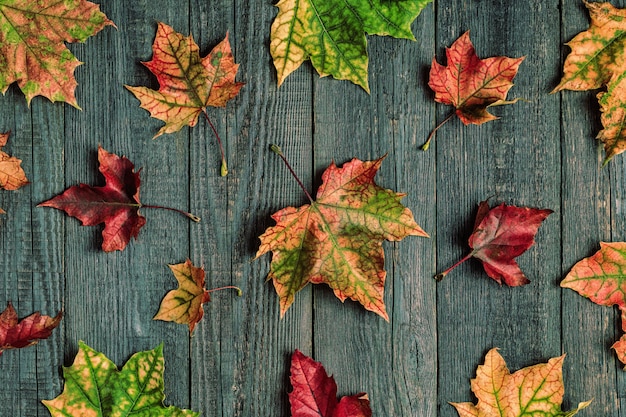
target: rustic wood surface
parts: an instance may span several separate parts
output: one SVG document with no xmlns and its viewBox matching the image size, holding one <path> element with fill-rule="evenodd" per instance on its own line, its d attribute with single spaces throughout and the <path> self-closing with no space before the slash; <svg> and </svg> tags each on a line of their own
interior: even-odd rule
<svg viewBox="0 0 626 417">
<path fill-rule="evenodd" d="M 12 130 L 7 152 L 21 159 L 31 184 L 17 191 L 0 191 L 0 205 L 7 213 L 0 221 L 0 306 L 11 300 L 21 317 L 36 311 L 51 315 L 63 308 L 65 319 L 50 339 L 30 348 L 7 352 L 0 357 L 0 416 L 48 416 L 40 402 L 62 392 L 61 365 L 71 365 L 80 339 L 121 365 L 134 353 L 164 343 L 166 403 L 201 411 L 203 416 L 290 416 L 287 394 L 290 353 L 296 348 L 320 361 L 337 380 L 340 395 L 368 392 L 375 416 L 456 417 L 448 401 L 473 401 L 469 383 L 488 349 L 498 346 L 512 371 L 566 353 L 564 408 L 594 399 L 581 416 L 626 416 L 626 375 L 609 347 L 620 336 L 618 311 L 595 305 L 572 291 L 560 289 L 559 282 L 575 262 L 597 251 L 600 241 L 626 240 L 626 163 L 623 154 L 601 169 L 603 154 L 594 137 L 601 127 L 595 92 L 549 94 L 561 76 L 566 41 L 588 26 L 588 14 L 581 1 L 549 0 L 440 0 L 428 5 L 412 26 L 417 42 L 369 36 L 371 95 L 348 82 L 319 77 L 307 62 L 278 89 L 269 51 L 269 29 L 276 12 L 272 0 L 135 0 L 107 0 L 100 7 L 116 24 L 84 43 L 69 47 L 85 65 L 77 69 L 79 109 L 36 97 L 29 107 L 15 85 L 0 100 L 0 131 Z M 326 286 L 307 286 L 281 321 L 274 287 L 265 280 L 271 256 L 253 261 L 261 233 L 272 224 L 270 214 L 288 205 L 299 206 L 307 200 L 278 157 L 268 150 L 271 143 L 279 144 L 306 185 L 315 190 L 328 163 L 388 155 L 377 178 L 378 184 L 408 194 L 403 201 L 432 238 L 411 238 L 385 246 L 387 277 L 385 301 L 391 318 L 389 323 L 348 300 L 342 305 Z M 157 20 L 195 37 L 204 55 L 228 32 L 240 70 L 237 79 L 247 84 L 227 108 L 208 111 L 225 144 L 230 171 L 226 178 L 219 177 L 219 150 L 211 130 L 201 119 L 197 127 L 151 139 L 162 123 L 148 115 L 122 84 L 157 87 L 155 78 L 139 63 L 150 59 Z M 141 196 L 144 203 L 174 205 L 203 217 L 198 225 L 170 212 L 145 209 L 146 225 L 124 252 L 102 253 L 100 227 L 86 227 L 56 210 L 34 207 L 76 183 L 102 184 L 97 168 L 97 144 L 143 167 Z M 449 114 L 451 108 L 436 104 L 426 82 L 433 55 L 443 62 L 445 48 L 468 29 L 479 56 L 526 56 L 510 95 L 528 100 L 492 110 L 502 119 L 479 126 L 464 126 L 456 119 L 443 126 L 429 152 L 419 150 L 432 128 Z M 522 288 L 501 287 L 488 278 L 477 261 L 467 262 L 438 284 L 432 276 L 466 254 L 477 203 L 491 196 L 493 201 L 555 210 L 538 232 L 537 244 L 518 260 L 532 283 Z M 237 285 L 244 291 L 241 299 L 228 292 L 215 294 L 191 339 L 185 326 L 152 320 L 165 293 L 177 285 L 167 265 L 189 259 L 207 269 L 207 286 Z"/>
</svg>

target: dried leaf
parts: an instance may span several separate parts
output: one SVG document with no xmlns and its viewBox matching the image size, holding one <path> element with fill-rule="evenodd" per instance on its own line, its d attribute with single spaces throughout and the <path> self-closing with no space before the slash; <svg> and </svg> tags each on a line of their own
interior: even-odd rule
<svg viewBox="0 0 626 417">
<path fill-rule="evenodd" d="M 172 406 L 166 407 L 162 404 L 165 398 L 164 391 L 163 373 L 164 369 L 163 345 L 152 350 L 136 353 L 127 362 L 121 371 L 103 354 L 94 350 L 82 342 L 79 342 L 79 351 L 72 366 L 63 368 L 65 383 L 63 393 L 54 399 L 42 401 L 53 417 L 94 417 L 138 415 L 145 416 L 180 417 L 194 417 L 200 414 L 192 411 L 180 409 Z"/>
<path fill-rule="evenodd" d="M 626 150 L 626 130 L 623 126 L 626 122 L 626 88 L 624 81 L 626 74 L 626 65 L 624 59 L 624 51 L 626 47 L 626 9 L 617 9 L 609 3 L 583 1 L 590 13 L 591 23 L 588 29 L 578 34 L 567 44 L 572 50 L 565 60 L 562 80 L 552 93 L 566 89 L 580 91 L 606 87 L 607 90 L 598 94 L 603 128 L 596 137 L 604 144 L 605 153 L 604 164 L 608 163 L 612 158 Z"/>
<path fill-rule="evenodd" d="M 464 124 L 481 124 L 498 118 L 487 111 L 490 106 L 515 103 L 518 99 L 507 101 L 506 96 L 509 90 L 513 86 L 512 82 L 524 57 L 519 58 L 495 57 L 484 59 L 478 58 L 469 37 L 469 32 L 465 32 L 462 36 L 453 43 L 451 47 L 446 49 L 447 66 L 440 65 L 434 57 L 429 78 L 429 86 L 435 93 L 435 101 L 455 107 L 457 115 Z"/>
<path fill-rule="evenodd" d="M 276 5 L 280 9 L 271 27 L 270 47 L 280 86 L 288 75 L 297 69 L 305 61 L 310 59 L 314 67 L 321 77 L 330 75 L 337 79 L 348 80 L 360 86 L 369 92 L 367 44 L 365 34 L 387 36 L 415 40 L 410 27 L 422 9 L 433 0 L 398 0 L 391 2 L 383 0 L 360 1 L 356 0 L 345 1 L 333 0 L 320 1 L 308 0 L 280 0 Z"/>
<path fill-rule="evenodd" d="M 374 181 L 374 177 L 384 158 L 365 162 L 355 159 L 338 168 L 333 162 L 322 175 L 322 184 L 318 191 L 316 200 L 299 208 L 289 207 L 279 211 L 272 216 L 277 224 L 267 229 L 261 237 L 261 245 L 257 253 L 257 258 L 272 250 L 273 255 L 268 280 L 272 279 L 280 299 L 281 317 L 294 301 L 295 294 L 310 282 L 328 284 L 341 301 L 349 298 L 362 304 L 365 308 L 378 314 L 388 320 L 383 299 L 385 276 L 382 240 L 398 241 L 409 235 L 428 236 L 415 222 L 411 211 L 400 203 L 403 194 L 379 187 Z"/>
<path fill-rule="evenodd" d="M 292 417 L 371 417 L 372 413 L 367 395 L 363 393 L 351 396 L 344 396 L 337 402 L 337 387 L 333 377 L 328 376 L 322 364 L 308 357 L 296 350 L 292 356 L 290 381 L 293 387 L 293 391 L 289 395 Z"/>
<path fill-rule="evenodd" d="M 439 281 L 453 269 L 465 261 L 472 257 L 479 259 L 482 263 L 486 273 L 500 284 L 504 283 L 510 286 L 521 286 L 530 282 L 523 273 L 514 258 L 519 256 L 531 247 L 535 243 L 534 238 L 542 222 L 551 214 L 553 210 L 511 206 L 503 204 L 490 209 L 487 200 L 480 203 L 473 233 L 469 239 L 469 245 L 472 250 L 469 254 L 454 265 L 436 276 Z"/>
<path fill-rule="evenodd" d="M 11 156 L 1 150 L 0 151 L 0 187 L 6 190 L 16 190 L 29 183 L 28 182 L 25 173 L 21 166 L 21 160 Z M 11 132 L 7 132 L 0 134 L 0 148 L 5 147 Z"/>
<path fill-rule="evenodd" d="M 17 314 L 10 301 L 6 308 L 0 315 L 0 355 L 6 350 L 11 349 L 22 348 L 36 344 L 39 340 L 48 338 L 51 334 L 53 329 L 59 325 L 62 317 L 62 312 L 59 312 L 55 318 L 43 315 L 37 312 L 19 321 Z"/>
<path fill-rule="evenodd" d="M 63 43 L 84 42 L 108 25 L 115 26 L 104 14 L 99 11 L 99 6 L 84 0 L 63 1 L 43 0 L 36 1 L 28 0 L 0 0 L 0 91 L 6 92 L 10 84 L 17 82 L 29 104 L 34 96 L 41 95 L 52 101 L 63 101 L 79 108 L 74 94 L 77 83 L 73 75 L 75 68 L 81 64 Z"/>
<path fill-rule="evenodd" d="M 510 417 L 537 416 L 570 417 L 589 405 L 591 401 L 579 403 L 577 409 L 567 412 L 561 410 L 564 393 L 562 373 L 562 366 L 565 355 L 551 359 L 545 364 L 540 364 L 524 368 L 511 374 L 508 369 L 504 360 L 496 349 L 491 349 L 486 356 L 484 365 L 478 366 L 476 378 L 471 380 L 471 387 L 478 400 L 476 405 L 468 402 L 462 403 L 451 403 L 456 409 L 460 417 Z"/>
<path fill-rule="evenodd" d="M 575 264 L 560 285 L 564 288 L 569 288 L 588 298 L 593 302 L 600 305 L 609 306 L 615 305 L 619 307 L 622 313 L 622 329 L 626 332 L 626 242 L 607 243 L 601 242 L 599 251 L 592 256 L 584 259 Z M 611 347 L 616 351 L 620 361 L 626 365 L 626 334 Z"/>
</svg>

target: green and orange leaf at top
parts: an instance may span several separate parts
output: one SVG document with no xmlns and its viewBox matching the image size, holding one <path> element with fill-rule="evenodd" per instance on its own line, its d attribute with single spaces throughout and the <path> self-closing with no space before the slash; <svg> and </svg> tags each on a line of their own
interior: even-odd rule
<svg viewBox="0 0 626 417">
<path fill-rule="evenodd" d="M 203 268 L 194 266 L 188 258 L 186 262 L 169 266 L 179 285 L 177 289 L 168 292 L 162 301 L 159 310 L 155 316 L 154 320 L 170 321 L 182 324 L 187 324 L 189 327 L 189 332 L 192 333 L 196 325 L 202 318 L 204 314 L 203 308 L 203 304 L 210 301 L 210 292 L 227 288 L 237 289 L 240 296 L 242 291 L 239 288 L 231 286 L 210 290 L 205 290 L 205 272 Z"/>
<path fill-rule="evenodd" d="M 569 417 L 590 405 L 591 401 L 579 403 L 576 409 L 566 412 L 561 410 L 564 394 L 562 367 L 565 355 L 550 359 L 547 363 L 530 366 L 512 373 L 508 369 L 504 360 L 495 347 L 487 353 L 484 364 L 477 367 L 476 378 L 471 380 L 471 388 L 477 399 L 477 405 L 469 402 L 459 403 L 451 403 L 456 409 L 460 417 L 513 417 L 534 416 Z"/>
<path fill-rule="evenodd" d="M 507 93 L 513 85 L 512 80 L 516 75 L 520 65 L 524 58 L 495 57 L 481 59 L 477 56 L 468 31 L 462 35 L 446 50 L 447 66 L 439 64 L 435 57 L 432 62 L 429 78 L 429 86 L 435 93 L 435 101 L 441 103 L 455 107 L 455 113 L 464 124 L 481 124 L 498 118 L 488 111 L 488 107 L 515 103 L 520 99 L 506 100 Z M 453 116 L 451 115 L 438 125 L 432 132 L 422 149 L 427 150 L 434 133 Z"/>
<path fill-rule="evenodd" d="M 626 151 L 626 130 L 623 126 L 626 122 L 626 88 L 623 80 L 626 75 L 625 49 L 626 51 L 626 9 L 617 8 L 607 2 L 593 2 L 583 1 L 590 14 L 591 23 L 588 29 L 579 33 L 567 44 L 572 49 L 564 62 L 563 76 L 559 84 L 554 88 L 553 93 L 563 90 L 571 90 L 580 91 L 597 89 L 606 87 L 606 91 L 600 92 L 598 96 L 601 112 L 601 120 L 603 128 L 596 137 L 604 144 L 605 153 L 604 166 L 616 155 Z"/>
<path fill-rule="evenodd" d="M 63 101 L 79 109 L 75 94 L 77 83 L 73 75 L 75 68 L 82 64 L 63 43 L 84 42 L 108 25 L 115 26 L 99 9 L 98 5 L 85 0 L 62 1 L 50 0 L 0 0 L 0 91 L 4 94 L 12 83 L 16 82 L 25 95 L 28 105 L 35 96 L 41 95 L 52 101 Z"/>
<path fill-rule="evenodd" d="M 365 34 L 386 36 L 414 40 L 410 25 L 432 0 L 397 0 L 393 1 L 377 0 L 362 1 L 358 0 L 280 0 L 276 5 L 278 13 L 271 27 L 270 42 L 270 50 L 277 73 L 279 87 L 288 75 L 300 67 L 303 62 L 310 60 L 321 77 L 330 76 L 336 79 L 351 81 L 369 92 L 367 42 Z"/>
<path fill-rule="evenodd" d="M 216 135 L 222 154 L 222 175 L 226 175 L 227 169 L 221 140 L 206 111 L 207 106 L 225 107 L 228 101 L 236 97 L 244 83 L 234 81 L 239 65 L 235 63 L 227 35 L 205 58 L 200 58 L 199 49 L 192 36 L 185 37 L 166 24 L 159 22 L 153 46 L 153 57 L 151 61 L 142 63 L 157 77 L 159 85 L 158 91 L 145 87 L 124 86 L 140 100 L 140 107 L 149 111 L 152 117 L 166 122 L 154 137 L 178 131 L 185 126 L 196 126 L 200 114 L 204 115 Z"/>
<path fill-rule="evenodd" d="M 599 251 L 590 257 L 583 259 L 575 264 L 561 283 L 561 287 L 572 289 L 597 304 L 605 306 L 611 306 L 616 305 L 621 310 L 622 328 L 626 333 L 626 242 L 605 243 L 601 242 Z M 626 336 L 624 336 L 612 346 L 621 362 L 626 364 Z"/>
<path fill-rule="evenodd" d="M 383 298 L 385 278 L 383 240 L 398 241 L 409 235 L 428 237 L 426 233 L 417 225 L 410 210 L 400 203 L 403 194 L 382 188 L 373 181 L 384 157 L 373 161 L 363 161 L 355 159 L 338 168 L 333 162 L 322 175 L 322 182 L 315 201 L 308 195 L 311 203 L 298 208 L 288 207 L 271 215 L 277 224 L 267 229 L 260 238 L 261 242 L 256 258 L 271 251 L 273 255 L 268 280 L 272 280 L 280 301 L 281 318 L 293 302 L 296 294 L 310 282 L 315 284 L 324 283 L 330 286 L 336 295 L 342 302 L 347 298 L 357 301 L 367 309 L 388 320 Z M 279 154 L 293 173 L 282 153 Z"/>
</svg>

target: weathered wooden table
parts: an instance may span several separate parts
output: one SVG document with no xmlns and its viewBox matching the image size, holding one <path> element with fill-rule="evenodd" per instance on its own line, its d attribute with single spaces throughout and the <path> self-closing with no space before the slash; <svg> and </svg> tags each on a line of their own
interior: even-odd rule
<svg viewBox="0 0 626 417">
<path fill-rule="evenodd" d="M 11 299 L 21 317 L 37 310 L 50 315 L 63 308 L 66 317 L 51 338 L 31 348 L 7 352 L 0 357 L 0 416 L 48 416 L 40 400 L 56 397 L 62 390 L 61 366 L 71 364 L 81 339 L 121 366 L 132 353 L 164 343 L 166 403 L 201 411 L 204 416 L 290 416 L 287 396 L 289 355 L 297 348 L 321 361 L 337 380 L 341 395 L 368 392 L 375 416 L 456 416 L 448 401 L 471 401 L 469 381 L 489 348 L 498 347 L 512 371 L 564 353 L 565 408 L 593 397 L 594 403 L 581 416 L 624 416 L 626 377 L 609 346 L 620 336 L 618 311 L 597 305 L 558 285 L 573 263 L 597 250 L 600 242 L 625 240 L 626 158 L 620 155 L 602 169 L 603 154 L 594 137 L 601 128 L 595 92 L 548 94 L 561 77 L 566 41 L 589 25 L 583 2 L 548 0 L 442 0 L 428 6 L 412 25 L 417 42 L 369 36 L 371 95 L 351 83 L 318 77 L 307 62 L 278 89 L 269 51 L 269 29 L 276 12 L 271 1 L 217 0 L 105 0 L 100 7 L 117 24 L 71 49 L 85 65 L 77 69 L 79 110 L 37 97 L 29 107 L 15 85 L 0 100 L 0 131 L 13 130 L 7 151 L 21 159 L 31 184 L 15 192 L 0 191 L 0 207 L 7 211 L 0 223 L 0 307 Z M 270 214 L 287 205 L 301 206 L 307 200 L 280 160 L 267 149 L 270 143 L 279 143 L 306 185 L 315 190 L 330 160 L 371 159 L 389 153 L 376 180 L 382 185 L 409 194 L 403 201 L 432 239 L 408 238 L 398 244 L 385 244 L 388 276 L 385 299 L 390 315 L 389 323 L 352 302 L 340 303 L 326 286 L 306 287 L 282 321 L 272 284 L 265 282 L 270 256 L 252 262 L 262 232 L 272 224 Z M 208 110 L 225 143 L 231 174 L 219 176 L 219 149 L 207 123 L 152 140 L 161 123 L 144 112 L 123 84 L 157 86 L 154 77 L 138 62 L 150 60 L 157 20 L 167 23 L 183 34 L 192 33 L 204 55 L 229 31 L 235 57 L 241 65 L 237 79 L 247 84 L 228 108 Z M 103 184 L 97 170 L 97 144 L 112 152 L 129 157 L 142 171 L 142 201 L 177 206 L 203 217 L 198 225 L 169 212 L 146 210 L 147 224 L 124 252 L 103 253 L 99 227 L 85 227 L 58 211 L 34 206 L 77 183 Z M 469 29 L 479 56 L 526 56 L 509 96 L 529 100 L 494 110 L 502 119 L 479 126 L 464 126 L 456 119 L 443 126 L 428 153 L 418 149 L 432 129 L 451 109 L 434 103 L 427 81 L 432 56 L 444 60 L 444 48 Z M 522 288 L 501 287 L 488 278 L 477 261 L 468 262 L 438 284 L 431 277 L 465 254 L 477 203 L 491 195 L 493 201 L 555 210 L 539 231 L 536 245 L 518 260 L 532 283 Z M 244 291 L 241 299 L 230 293 L 216 293 L 191 339 L 185 326 L 151 320 L 164 294 L 177 285 L 166 264 L 183 262 L 187 257 L 206 268 L 208 286 L 237 285 Z"/>
</svg>

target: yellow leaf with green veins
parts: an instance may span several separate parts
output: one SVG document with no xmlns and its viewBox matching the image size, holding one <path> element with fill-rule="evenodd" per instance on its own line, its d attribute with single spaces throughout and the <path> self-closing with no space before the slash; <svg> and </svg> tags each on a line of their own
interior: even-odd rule
<svg viewBox="0 0 626 417">
<path fill-rule="evenodd" d="M 479 401 L 476 405 L 470 402 L 460 403 L 451 403 L 456 409 L 460 417 L 570 417 L 589 405 L 591 401 L 579 403 L 578 407 L 574 410 L 565 412 L 560 409 L 564 394 L 562 367 L 565 355 L 550 359 L 547 363 L 526 367 L 511 374 L 504 360 L 495 347 L 487 353 L 484 364 L 478 367 L 476 378 L 471 380 L 471 389 Z"/>
<path fill-rule="evenodd" d="M 127 416 L 196 417 L 200 414 L 171 406 L 165 407 L 163 403 L 165 397 L 163 379 L 164 364 L 163 344 L 152 350 L 136 353 L 127 362 L 119 372 L 114 363 L 101 353 L 94 350 L 82 342 L 79 342 L 79 351 L 72 366 L 62 369 L 65 382 L 64 392 L 55 399 L 42 401 L 53 417 L 98 417 Z"/>
<path fill-rule="evenodd" d="M 276 5 L 280 9 L 271 27 L 271 40 L 270 49 L 277 72 L 279 85 L 306 60 L 310 59 L 317 72 L 323 77 L 330 75 L 337 79 L 349 80 L 369 91 L 367 67 L 368 63 L 366 34 L 386 36 L 415 40 L 409 27 L 421 11 L 431 0 L 280 0 Z"/>
</svg>

